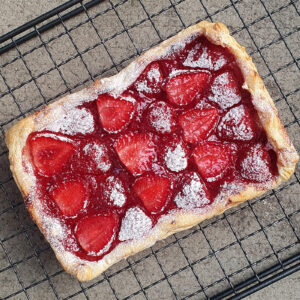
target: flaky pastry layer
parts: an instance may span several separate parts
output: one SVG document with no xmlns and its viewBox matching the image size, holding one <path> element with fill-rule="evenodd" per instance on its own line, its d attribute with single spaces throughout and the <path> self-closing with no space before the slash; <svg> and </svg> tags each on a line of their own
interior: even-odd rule
<svg viewBox="0 0 300 300">
<path fill-rule="evenodd" d="M 120 260 L 152 246 L 156 241 L 163 239 L 176 232 L 187 229 L 206 219 L 222 213 L 227 209 L 256 196 L 258 196 L 288 179 L 292 174 L 299 158 L 279 118 L 277 110 L 255 66 L 243 47 L 238 44 L 229 34 L 227 27 L 221 23 L 212 23 L 203 21 L 182 31 L 178 34 L 146 52 L 115 76 L 98 80 L 89 87 L 70 95 L 66 96 L 44 108 L 40 111 L 22 120 L 12 127 L 6 134 L 6 140 L 9 150 L 10 167 L 16 182 L 27 204 L 28 209 L 32 217 L 53 249 L 58 259 L 66 270 L 82 281 L 92 279 Z M 66 104 L 70 106 L 76 106 L 84 102 L 96 99 L 98 94 L 108 92 L 117 96 L 129 87 L 138 77 L 148 64 L 172 52 L 174 48 L 183 46 L 185 42 L 199 35 L 205 36 L 211 43 L 225 47 L 233 54 L 244 77 L 243 88 L 248 90 L 251 94 L 254 107 L 257 111 L 261 125 L 265 129 L 268 139 L 277 155 L 277 161 L 279 174 L 274 181 L 270 182 L 266 185 L 260 184 L 243 185 L 231 190 L 226 191 L 217 197 L 213 203 L 207 207 L 190 210 L 171 211 L 160 219 L 148 235 L 141 239 L 122 242 L 100 260 L 95 262 L 80 259 L 73 254 L 64 250 L 50 221 L 43 215 L 39 197 L 35 192 L 35 177 L 28 167 L 30 163 L 23 151 L 28 136 L 31 132 L 42 130 L 56 119 L 58 115 L 62 114 Z"/>
</svg>

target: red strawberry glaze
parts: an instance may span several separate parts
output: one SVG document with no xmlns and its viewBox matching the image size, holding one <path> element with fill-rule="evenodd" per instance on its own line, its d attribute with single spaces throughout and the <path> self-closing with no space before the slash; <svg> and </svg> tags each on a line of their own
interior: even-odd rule
<svg viewBox="0 0 300 300">
<path fill-rule="evenodd" d="M 76 134 L 70 135 L 52 131 L 34 132 L 29 136 L 27 144 L 37 182 L 37 190 L 47 209 L 47 214 L 60 220 L 69 229 L 64 244 L 65 249 L 84 259 L 94 261 L 100 259 L 122 241 L 140 237 L 155 224 L 161 216 L 174 209 L 191 209 L 208 205 L 213 202 L 225 183 L 262 184 L 277 175 L 276 155 L 269 144 L 265 133 L 257 122 L 258 117 L 251 101 L 251 94 L 242 88 L 243 78 L 233 57 L 228 50 L 212 44 L 203 37 L 199 37 L 167 56 L 150 64 L 131 86 L 117 99 L 107 94 L 102 94 L 95 100 L 84 104 L 78 108 L 90 113 L 94 122 L 94 130 L 79 133 L 75 130 L 67 131 Z M 180 82 L 188 82 L 189 91 L 182 96 L 172 89 L 176 88 L 180 89 Z M 67 207 L 72 199 L 71 186 L 68 182 L 77 183 L 73 186 L 82 194 L 74 198 L 75 204 Z M 194 118 L 197 123 L 196 128 L 198 132 L 194 137 L 192 123 L 184 124 Z M 156 181 L 161 186 L 162 190 L 151 187 Z M 197 80 L 197 75 L 202 82 L 193 86 L 193 80 Z M 43 156 L 49 160 L 50 168 L 43 161 Z M 98 220 L 99 225 L 90 228 Z M 54 157 L 56 152 L 61 153 L 59 157 Z M 114 111 L 112 119 L 109 110 Z M 212 170 L 205 170 L 213 164 Z M 103 224 L 108 221 L 107 229 Z"/>
</svg>

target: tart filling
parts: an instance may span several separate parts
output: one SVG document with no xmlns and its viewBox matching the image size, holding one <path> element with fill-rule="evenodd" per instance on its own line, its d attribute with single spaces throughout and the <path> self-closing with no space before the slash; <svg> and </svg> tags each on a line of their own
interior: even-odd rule
<svg viewBox="0 0 300 300">
<path fill-rule="evenodd" d="M 277 157 L 260 123 L 249 92 L 243 88 L 244 79 L 235 59 L 228 49 L 212 44 L 203 36 L 198 36 L 173 52 L 149 64 L 132 84 L 118 97 L 108 93 L 99 94 L 96 100 L 86 102 L 66 112 L 64 117 L 41 131 L 32 132 L 27 139 L 25 153 L 29 156 L 36 180 L 36 190 L 43 204 L 43 213 L 59 223 L 67 238 L 62 241 L 64 249 L 85 260 L 96 261 L 113 250 L 118 244 L 147 236 L 160 219 L 172 212 L 197 210 L 210 205 L 231 186 L 235 187 L 248 185 L 270 187 L 278 174 Z"/>
</svg>

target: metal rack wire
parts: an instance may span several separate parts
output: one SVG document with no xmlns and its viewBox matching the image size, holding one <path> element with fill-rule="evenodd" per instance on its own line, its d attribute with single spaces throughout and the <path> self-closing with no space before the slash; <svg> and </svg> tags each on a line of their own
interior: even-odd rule
<svg viewBox="0 0 300 300">
<path fill-rule="evenodd" d="M 56 299 L 95 299 L 97 295 L 119 299 L 156 299 L 157 294 L 166 299 L 240 299 L 300 269 L 300 218 L 299 193 L 299 169 L 288 183 L 262 197 L 255 199 L 182 233 L 177 234 L 107 271 L 104 275 L 89 283 L 80 283 L 66 276 L 63 270 L 54 263 L 53 254 L 26 213 L 24 205 L 8 169 L 7 150 L 3 142 L 5 130 L 19 119 L 64 94 L 71 92 L 88 84 L 96 78 L 119 71 L 133 58 L 149 48 L 186 27 L 203 19 L 214 21 L 222 19 L 225 13 L 230 16 L 231 32 L 235 37 L 245 33 L 250 43 L 250 54 L 262 68 L 263 78 L 271 88 L 272 95 L 284 116 L 285 126 L 295 140 L 299 138 L 299 113 L 294 98 L 299 91 L 299 57 L 288 39 L 300 31 L 299 16 L 299 1 L 287 1 L 274 8 L 264 0 L 207 1 L 203 0 L 167 0 L 151 5 L 155 1 L 139 0 L 106 1 L 96 0 L 86 1 L 72 0 L 8 33 L 0 38 L 0 123 L 2 136 L 0 162 L 0 281 L 5 283 L 0 289 L 0 298 L 39 299 L 39 290 Z M 264 42 L 256 38 L 256 25 L 266 21 L 273 26 L 273 36 Z M 289 60 L 280 65 L 271 63 L 267 53 L 271 49 L 278 51 L 279 44 L 288 54 Z M 251 19 L 245 12 L 247 5 L 258 5 L 263 13 Z M 89 30 L 85 34 L 94 44 L 80 43 L 75 34 L 82 28 Z M 296 16 L 293 27 L 281 23 L 287 14 L 292 17 Z M 144 278 L 148 267 L 161 275 Z M 75 61 L 82 74 L 72 74 L 72 65 Z M 57 53 L 55 45 L 65 46 L 65 53 Z M 99 55 L 101 59 L 100 68 L 95 68 L 95 58 Z M 58 85 L 48 87 L 53 74 Z M 64 288 L 66 282 L 71 286 L 67 294 Z M 42 58 L 37 68 L 31 63 Z M 283 78 L 291 75 L 288 85 Z M 164 25 L 161 20 L 168 20 Z"/>
</svg>

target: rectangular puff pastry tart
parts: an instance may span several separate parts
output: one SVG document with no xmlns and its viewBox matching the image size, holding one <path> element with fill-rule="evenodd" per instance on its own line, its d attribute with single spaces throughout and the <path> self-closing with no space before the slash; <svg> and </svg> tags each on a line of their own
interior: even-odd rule
<svg viewBox="0 0 300 300">
<path fill-rule="evenodd" d="M 64 97 L 21 121 L 9 130 L 6 136 L 12 173 L 24 197 L 27 208 L 65 269 L 82 281 L 92 279 L 120 260 L 151 246 L 156 242 L 174 233 L 191 227 L 208 218 L 277 186 L 290 177 L 294 170 L 298 156 L 279 118 L 278 113 L 251 59 L 240 45 L 230 36 L 225 24 L 204 22 L 190 27 L 146 52 L 115 76 L 99 80 L 86 89 Z"/>
</svg>

